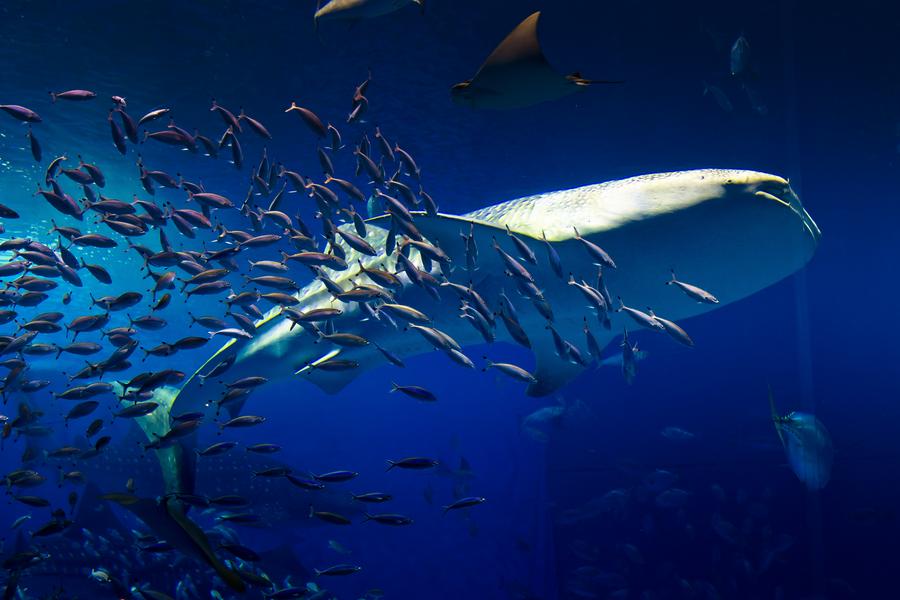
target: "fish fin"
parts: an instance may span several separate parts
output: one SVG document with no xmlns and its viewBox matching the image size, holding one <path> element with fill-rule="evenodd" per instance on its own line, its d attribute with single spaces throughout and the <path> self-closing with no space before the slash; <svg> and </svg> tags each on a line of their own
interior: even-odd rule
<svg viewBox="0 0 900 600">
<path fill-rule="evenodd" d="M 383 363 L 385 359 L 379 354 L 368 352 L 365 359 L 359 359 L 360 352 L 367 352 L 363 347 L 353 351 L 353 360 L 359 362 L 360 367 L 338 371 L 327 371 L 314 368 L 316 363 L 320 363 L 340 355 L 342 359 L 347 357 L 348 351 L 334 350 L 311 364 L 312 368 L 306 372 L 305 379 L 314 384 L 328 394 L 336 394 L 363 372 L 367 367 Z"/>
<path fill-rule="evenodd" d="M 781 427 L 781 418 L 776 411 L 772 389 L 770 383 L 768 386 L 768 396 L 772 420 L 780 440 L 783 446 L 786 444 Z"/>
<path fill-rule="evenodd" d="M 539 397 L 548 395 L 558 390 L 579 375 L 585 368 L 581 366 L 560 358 L 555 352 L 554 347 L 550 339 L 541 339 L 542 345 L 533 344 L 536 361 L 536 366 L 533 374 L 538 382 L 530 384 L 527 389 L 527 395 L 534 397 Z"/>
</svg>

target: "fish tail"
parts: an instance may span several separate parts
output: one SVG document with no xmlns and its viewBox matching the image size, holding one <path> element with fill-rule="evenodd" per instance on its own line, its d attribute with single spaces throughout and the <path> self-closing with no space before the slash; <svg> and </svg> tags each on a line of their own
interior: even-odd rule
<svg viewBox="0 0 900 600">
<path fill-rule="evenodd" d="M 770 384 L 768 384 L 768 395 L 771 417 L 777 433 L 782 444 L 785 444 L 784 436 L 781 427 L 781 417 L 777 413 L 775 406 L 773 392 Z"/>
</svg>

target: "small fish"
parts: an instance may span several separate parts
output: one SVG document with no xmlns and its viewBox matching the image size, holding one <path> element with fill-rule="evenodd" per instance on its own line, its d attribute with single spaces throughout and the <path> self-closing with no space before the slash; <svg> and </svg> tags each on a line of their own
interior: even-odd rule
<svg viewBox="0 0 900 600">
<path fill-rule="evenodd" d="M 725 112 L 733 112 L 733 105 L 723 90 L 717 86 L 703 82 L 703 96 L 711 95 L 719 107 Z"/>
<path fill-rule="evenodd" d="M 620 305 L 616 312 L 624 312 L 631 317 L 634 322 L 641 326 L 651 330 L 662 331 L 666 328 L 661 323 L 648 314 L 637 309 L 626 306 L 620 297 L 618 299 Z"/>
<path fill-rule="evenodd" d="M 535 283 L 534 277 L 532 275 L 521 263 L 503 250 L 497 242 L 496 237 L 493 240 L 493 248 L 498 253 L 505 264 L 507 271 L 517 278 L 531 284 Z"/>
<path fill-rule="evenodd" d="M 412 524 L 413 520 L 406 516 L 398 514 L 374 514 L 365 513 L 365 518 L 363 522 L 372 521 L 385 525 L 396 526 L 403 526 Z"/>
<path fill-rule="evenodd" d="M 317 9 L 314 18 L 317 25 L 319 20 L 344 19 L 352 20 L 373 18 L 391 13 L 409 4 L 416 4 L 424 11 L 424 0 L 333 0 Z M 365 86 L 360 86 L 355 93 L 354 98 L 361 96 Z"/>
<path fill-rule="evenodd" d="M 211 112 L 217 112 L 220 116 L 227 127 L 230 127 L 240 133 L 242 130 L 239 121 L 232 112 L 218 104 L 214 97 L 212 100 L 212 105 L 210 109 Z"/>
<path fill-rule="evenodd" d="M 677 324 L 672 321 L 662 318 L 654 314 L 655 313 L 650 308 L 647 313 L 655 320 L 662 325 L 665 331 L 676 341 L 688 347 L 693 347 L 694 343 L 686 331 Z"/>
<path fill-rule="evenodd" d="M 562 264 L 558 253 L 552 244 L 547 238 L 545 233 L 542 229 L 542 237 L 546 247 L 549 261 L 552 269 L 559 279 L 564 277 Z"/>
<path fill-rule="evenodd" d="M 513 233 L 507 224 L 506 228 L 507 234 L 515 245 L 520 258 L 532 264 L 537 264 L 537 259 L 534 253 L 528 245 L 518 236 Z"/>
<path fill-rule="evenodd" d="M 312 476 L 315 480 L 325 483 L 337 483 L 349 481 L 357 477 L 358 473 L 354 471 L 334 471 Z"/>
<path fill-rule="evenodd" d="M 148 415 L 155 411 L 159 407 L 158 403 L 150 401 L 136 403 L 134 404 L 114 413 L 114 416 L 122 418 L 134 418 Z"/>
<path fill-rule="evenodd" d="M 356 573 L 362 570 L 362 567 L 353 565 L 342 564 L 338 565 L 335 565 L 322 570 L 314 568 L 315 576 L 344 576 Z"/>
<path fill-rule="evenodd" d="M 35 161 L 39 163 L 41 162 L 42 154 L 42 149 L 40 144 L 37 138 L 34 134 L 30 126 L 26 135 L 29 141 L 31 153 Z"/>
<path fill-rule="evenodd" d="M 485 502 L 487 498 L 481 497 L 467 497 L 458 500 L 450 504 L 443 507 L 444 514 L 451 510 L 456 510 L 476 506 Z"/>
<path fill-rule="evenodd" d="M 353 498 L 358 501 L 366 503 L 381 503 L 389 501 L 392 499 L 392 495 L 381 492 L 368 492 L 370 493 L 354 494 Z"/>
<path fill-rule="evenodd" d="M 590 256 L 596 261 L 596 264 L 609 268 L 616 269 L 616 264 L 607 252 L 589 240 L 582 237 L 579 233 L 577 228 L 573 227 L 575 234 L 575 239 L 581 242 Z"/>
<path fill-rule="evenodd" d="M 300 476 L 290 473 L 288 473 L 285 477 L 291 484 L 297 487 L 308 491 L 315 490 L 320 490 L 325 488 L 325 484 L 310 478 Z"/>
<path fill-rule="evenodd" d="M 266 421 L 266 417 L 253 415 L 243 415 L 231 419 L 220 425 L 220 429 L 229 428 L 241 428 L 253 426 L 261 424 Z"/>
<path fill-rule="evenodd" d="M 22 495 L 20 496 L 14 496 L 13 499 L 26 505 L 37 508 L 41 508 L 50 506 L 50 501 L 44 498 L 36 496 L 28 496 Z"/>
<path fill-rule="evenodd" d="M 230 383 L 225 384 L 225 388 L 238 388 L 242 389 L 253 388 L 265 384 L 268 380 L 268 378 L 256 376 L 249 376 L 234 381 Z"/>
<path fill-rule="evenodd" d="M 627 330 L 624 330 L 623 337 L 621 344 L 622 352 L 622 370 L 624 378 L 629 385 L 633 382 L 637 372 L 637 356 L 639 352 L 637 344 L 632 345 L 628 337 Z"/>
<path fill-rule="evenodd" d="M 75 101 L 86 101 L 95 98 L 97 94 L 93 91 L 76 89 L 60 92 L 50 92 L 51 100 L 55 103 L 57 99 L 61 99 Z"/>
<path fill-rule="evenodd" d="M 665 508 L 678 508 L 684 506 L 690 498 L 690 492 L 676 488 L 671 488 L 662 492 L 656 497 L 655 502 L 658 507 Z"/>
<path fill-rule="evenodd" d="M 353 553 L 348 549 L 338 542 L 334 540 L 328 540 L 328 547 L 332 550 L 343 555 L 348 556 Z"/>
<path fill-rule="evenodd" d="M 737 39 L 732 46 L 730 52 L 730 71 L 732 76 L 739 76 L 747 72 L 750 67 L 751 63 L 750 47 L 748 42 L 742 34 Z"/>
<path fill-rule="evenodd" d="M 508 363 L 495 363 L 488 360 L 483 370 L 486 370 L 490 368 L 495 369 L 514 379 L 528 383 L 533 384 L 537 383 L 535 376 L 526 370 L 516 365 Z"/>
<path fill-rule="evenodd" d="M 239 544 L 221 544 L 219 547 L 234 555 L 240 559 L 247 562 L 257 562 L 261 560 L 260 555 L 251 549 Z"/>
<path fill-rule="evenodd" d="M 228 441 L 226 442 L 221 442 L 215 443 L 208 447 L 202 450 L 195 450 L 198 456 L 217 456 L 225 453 L 237 446 L 237 442 Z"/>
<path fill-rule="evenodd" d="M 41 117 L 34 111 L 23 106 L 17 105 L 0 105 L 0 110 L 2 110 L 14 118 L 21 121 L 31 123 L 36 123 L 42 121 Z"/>
<path fill-rule="evenodd" d="M 169 108 L 160 108 L 151 111 L 147 113 L 139 119 L 138 125 L 143 125 L 148 122 L 159 119 L 169 113 L 171 109 Z"/>
<path fill-rule="evenodd" d="M 674 270 L 671 270 L 671 279 L 665 283 L 668 285 L 674 285 L 683 291 L 686 295 L 700 303 L 713 304 L 718 304 L 719 300 L 714 296 L 708 292 L 696 286 L 679 281 L 676 277 Z"/>
<path fill-rule="evenodd" d="M 395 467 L 403 469 L 418 470 L 428 469 L 436 467 L 438 465 L 438 461 L 430 458 L 422 457 L 409 457 L 397 460 L 388 460 L 388 471 L 392 470 Z"/>
<path fill-rule="evenodd" d="M 268 478 L 277 477 L 284 477 L 291 473 L 292 469 L 290 467 L 282 466 L 274 467 L 258 470 L 253 472 L 254 477 Z"/>
<path fill-rule="evenodd" d="M 291 102 L 291 106 L 283 112 L 297 111 L 301 118 L 310 130 L 319 137 L 325 137 L 327 133 L 327 129 L 319 117 L 313 112 L 306 108 L 298 106 L 295 102 Z"/>
<path fill-rule="evenodd" d="M 694 439 L 696 437 L 693 433 L 675 426 L 668 426 L 661 430 L 660 434 L 665 438 L 674 441 L 686 441 Z"/>
<path fill-rule="evenodd" d="M 99 406 L 99 402 L 90 400 L 86 401 L 83 401 L 73 407 L 67 414 L 64 419 L 67 426 L 69 421 L 90 415 Z"/>
<path fill-rule="evenodd" d="M 322 511 L 315 511 L 312 505 L 310 505 L 309 514 L 309 518 L 316 518 L 327 523 L 337 525 L 350 525 L 351 521 L 346 517 L 337 513 Z"/>
<path fill-rule="evenodd" d="M 246 447 L 246 451 L 255 453 L 260 454 L 269 454 L 278 452 L 282 449 L 278 444 L 262 443 L 256 443 L 258 444 L 253 444 Z"/>
<path fill-rule="evenodd" d="M 435 394 L 423 387 L 408 385 L 399 385 L 395 383 L 391 383 L 391 392 L 400 392 L 410 397 L 420 401 L 431 402 L 437 401 L 437 398 Z"/>
<path fill-rule="evenodd" d="M 15 519 L 15 520 L 10 527 L 11 530 L 14 530 L 30 519 L 32 518 L 30 514 L 26 514 L 19 517 Z"/>
<path fill-rule="evenodd" d="M 266 127 L 259 121 L 247 115 L 242 107 L 237 118 L 240 121 L 245 121 L 255 133 L 266 139 L 272 139 L 272 136 Z"/>
<path fill-rule="evenodd" d="M 223 522 L 227 522 L 239 524 L 252 524 L 257 523 L 261 520 L 260 516 L 252 513 L 245 512 L 241 513 L 225 513 L 218 516 L 216 520 Z"/>
</svg>

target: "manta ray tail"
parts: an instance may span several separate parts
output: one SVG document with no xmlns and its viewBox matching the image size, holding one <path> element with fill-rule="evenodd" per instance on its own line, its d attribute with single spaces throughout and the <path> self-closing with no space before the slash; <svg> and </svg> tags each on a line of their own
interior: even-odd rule
<svg viewBox="0 0 900 600">
<path fill-rule="evenodd" d="M 567 76 L 567 79 L 572 83 L 578 86 L 588 86 L 596 84 L 623 84 L 627 82 L 624 80 L 611 80 L 591 79 L 587 79 L 582 76 L 580 72 L 575 72 Z"/>
</svg>

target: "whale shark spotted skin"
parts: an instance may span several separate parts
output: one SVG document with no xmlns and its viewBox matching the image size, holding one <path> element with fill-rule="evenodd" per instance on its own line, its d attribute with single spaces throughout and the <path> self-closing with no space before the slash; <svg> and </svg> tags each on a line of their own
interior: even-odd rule
<svg viewBox="0 0 900 600">
<path fill-rule="evenodd" d="M 494 239 L 510 255 L 517 255 L 506 228 L 526 242 L 537 255 L 537 265 L 525 263 L 553 310 L 555 331 L 586 354 L 583 330 L 586 319 L 601 348 L 632 324 L 624 314 L 610 312 L 611 329 L 604 329 L 586 305 L 583 295 L 567 283 L 569 272 L 579 281 L 596 282 L 598 268 L 575 233 L 607 250 L 618 266 L 603 272 L 611 296 L 637 308 L 653 307 L 655 314 L 674 320 L 694 316 L 748 296 L 792 274 L 811 260 L 821 233 L 785 179 L 761 172 L 711 169 L 648 175 L 520 198 L 458 216 L 415 214 L 415 224 L 424 237 L 451 257 L 453 267 L 444 271 L 450 281 L 474 287 L 495 310 L 501 291 L 511 298 L 536 357 L 535 383 L 528 385 L 527 394 L 539 396 L 553 392 L 585 369 L 558 356 L 546 321 L 527 298 L 521 297 L 492 244 Z M 235 356 L 234 366 L 218 378 L 229 382 L 244 376 L 306 380 L 334 394 L 362 372 L 388 362 L 375 345 L 345 349 L 321 341 L 283 317 L 277 307 L 258 322 L 254 338 L 228 341 L 197 373 L 205 373 L 226 357 Z M 364 318 L 358 305 L 335 300 L 320 281 L 315 280 L 296 293 L 301 311 L 334 306 L 345 311 L 335 322 L 335 330 L 359 335 L 402 358 L 434 350 L 417 332 L 388 324 L 385 319 Z M 431 318 L 434 326 L 450 335 L 463 347 L 484 342 L 479 333 L 458 314 L 459 301 L 453 291 L 442 287 L 440 302 L 402 275 L 403 289 L 396 293 L 396 302 L 416 307 Z M 196 434 L 158 453 L 169 493 L 193 491 Z M 216 410 L 207 406 L 223 395 L 224 386 L 210 379 L 204 385 L 195 373 L 179 392 L 164 390 L 158 401 L 175 413 Z M 666 284 L 673 268 L 680 278 L 712 291 L 720 301 L 718 305 L 700 304 Z M 394 270 L 394 256 L 364 256 L 346 247 L 347 264 Z M 357 362 L 359 368 L 337 372 L 303 368 L 326 355 Z M 384 216 L 368 220 L 368 243 L 383 250 L 390 220 Z M 353 266 L 342 272 L 323 270 L 344 289 L 369 281 Z M 167 410 L 140 419 L 145 432 L 163 434 L 168 426 Z M 466 270 L 464 234 L 472 231 L 479 250 L 476 271 Z M 565 277 L 559 278 L 549 266 L 543 235 L 561 257 Z M 502 323 L 495 330 L 498 342 L 511 341 Z M 421 265 L 414 249 L 410 257 Z"/>
</svg>

